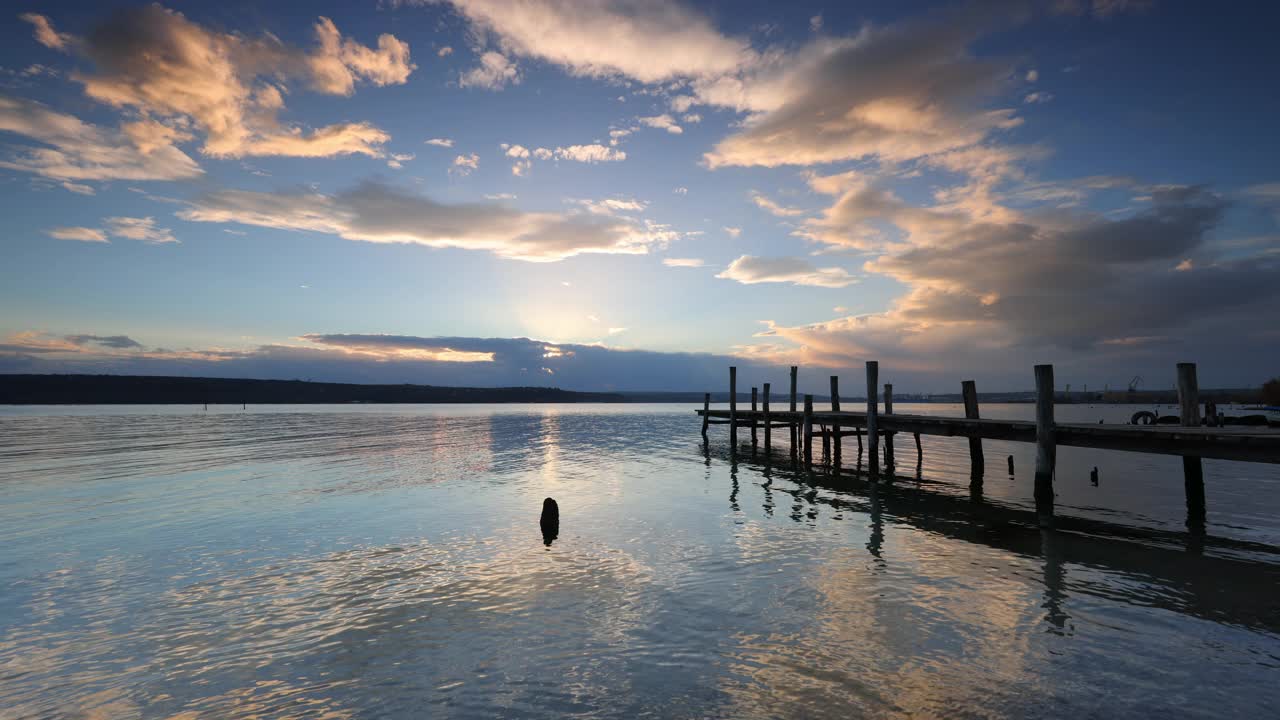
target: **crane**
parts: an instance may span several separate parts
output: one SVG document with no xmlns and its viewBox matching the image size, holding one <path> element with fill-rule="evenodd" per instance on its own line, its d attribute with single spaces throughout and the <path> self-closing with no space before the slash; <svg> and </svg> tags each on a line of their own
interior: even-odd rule
<svg viewBox="0 0 1280 720">
<path fill-rule="evenodd" d="M 1139 385 L 1142 384 L 1143 380 L 1141 376 L 1135 375 L 1128 385 L 1128 392 L 1132 393 L 1136 391 Z"/>
</svg>

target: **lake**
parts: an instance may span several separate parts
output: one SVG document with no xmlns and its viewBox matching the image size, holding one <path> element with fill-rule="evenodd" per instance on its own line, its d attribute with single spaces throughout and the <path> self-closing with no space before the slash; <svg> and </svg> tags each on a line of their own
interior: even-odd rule
<svg viewBox="0 0 1280 720">
<path fill-rule="evenodd" d="M 985 440 L 987 469 L 980 493 L 970 487 L 966 440 L 924 437 L 920 468 L 909 436 L 898 439 L 898 478 L 878 485 L 852 473 L 801 472 L 791 466 L 782 430 L 773 456 L 730 451 L 723 426 L 704 448 L 693 407 L 683 405 L 400 406 L 2 407 L 0 417 L 0 718 L 723 717 L 1280 717 L 1280 467 L 1205 460 L 1208 536 L 1187 534 L 1180 459 L 1060 447 L 1056 484 L 1060 530 L 1037 529 L 1032 498 L 1033 446 Z M 1136 407 L 1063 405 L 1058 421 L 1123 421 Z M 537 523 L 545 496 L 560 503 L 560 536 L 546 546 Z M 1032 418 L 1030 405 L 983 405 L 984 418 Z M 903 405 L 895 411 L 963 415 L 957 405 Z M 857 443 L 850 437 L 843 456 L 853 466 Z"/>
</svg>

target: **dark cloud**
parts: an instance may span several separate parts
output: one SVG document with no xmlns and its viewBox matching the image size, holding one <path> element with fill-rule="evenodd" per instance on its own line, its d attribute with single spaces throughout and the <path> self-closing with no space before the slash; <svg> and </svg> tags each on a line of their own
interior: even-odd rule
<svg viewBox="0 0 1280 720">
<path fill-rule="evenodd" d="M 90 335 L 66 335 L 66 340 L 78 346 L 84 346 L 90 344 L 94 344 L 109 348 L 122 349 L 142 349 L 142 344 L 127 336 L 121 335 L 108 336 Z"/>
</svg>

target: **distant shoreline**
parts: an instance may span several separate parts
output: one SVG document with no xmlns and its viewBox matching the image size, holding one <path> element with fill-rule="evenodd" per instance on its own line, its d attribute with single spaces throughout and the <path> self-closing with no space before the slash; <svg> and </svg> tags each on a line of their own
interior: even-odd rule
<svg viewBox="0 0 1280 720">
<path fill-rule="evenodd" d="M 628 402 L 624 396 L 614 393 L 578 392 L 536 387 L 474 388 L 403 384 L 399 385 L 314 382 L 298 380 L 265 380 L 162 376 L 78 375 L 0 375 L 0 405 L 148 405 L 337 404 L 423 404 Z"/>
<path fill-rule="evenodd" d="M 0 405 L 134 405 L 353 404 L 636 403 L 702 404 L 705 393 L 688 391 L 641 391 L 585 392 L 542 387 L 473 388 L 407 384 L 370 384 L 198 377 L 67 374 L 0 374 Z M 1133 392 L 1057 392 L 1056 401 L 1062 404 L 1169 404 L 1178 402 L 1175 391 L 1151 391 Z M 1259 403 L 1259 389 L 1240 389 L 1201 389 L 1201 399 L 1224 403 Z M 895 399 L 900 403 L 961 403 L 959 393 L 922 395 L 901 394 Z M 1031 392 L 978 393 L 982 403 L 1025 403 L 1034 401 Z M 728 403 L 729 392 L 711 392 L 712 404 Z M 749 408 L 750 392 L 739 392 L 738 403 Z M 786 395 L 775 395 L 772 400 L 776 408 L 788 402 Z M 865 398 L 845 397 L 845 403 L 865 403 Z M 814 395 L 815 402 L 829 402 L 828 395 Z"/>
</svg>

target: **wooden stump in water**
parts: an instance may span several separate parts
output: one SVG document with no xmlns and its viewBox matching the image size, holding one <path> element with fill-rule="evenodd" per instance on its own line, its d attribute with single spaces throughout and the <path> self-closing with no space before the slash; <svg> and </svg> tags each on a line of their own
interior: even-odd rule
<svg viewBox="0 0 1280 720">
<path fill-rule="evenodd" d="M 559 524 L 559 511 L 557 502 L 551 497 L 544 499 L 542 511 L 540 519 L 540 526 L 544 541 L 549 547 L 558 536 Z"/>
</svg>

